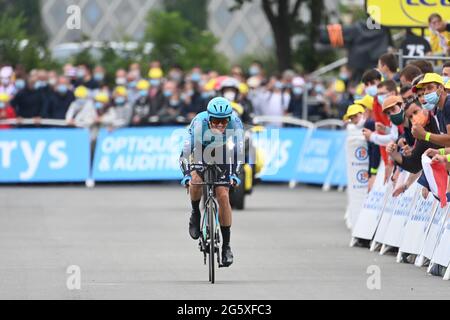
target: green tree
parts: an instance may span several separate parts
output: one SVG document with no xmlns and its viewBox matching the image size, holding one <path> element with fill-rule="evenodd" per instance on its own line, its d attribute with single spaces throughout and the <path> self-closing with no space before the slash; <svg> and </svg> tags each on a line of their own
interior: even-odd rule
<svg viewBox="0 0 450 320">
<path fill-rule="evenodd" d="M 195 66 L 199 66 L 206 69 L 216 69 L 220 71 L 227 71 L 227 61 L 224 55 L 219 53 L 215 50 L 218 40 L 210 31 L 202 31 L 194 26 L 187 20 L 181 17 L 179 12 L 150 11 L 147 20 L 147 27 L 143 41 L 154 43 L 154 47 L 151 54 L 151 60 L 160 60 L 164 68 L 168 68 L 174 64 L 178 64 L 187 69 Z"/>
<path fill-rule="evenodd" d="M 34 38 L 40 45 L 44 45 L 47 40 L 47 35 L 45 31 L 42 26 L 41 7 L 41 1 L 19 0 L 0 0 L 0 12 L 6 13 L 12 17 L 23 16 L 25 22 L 24 22 L 23 26 L 28 35 Z"/>
<path fill-rule="evenodd" d="M 194 0 L 196 1 L 188 0 L 164 0 L 164 6 L 165 10 L 169 12 L 179 12 L 181 16 L 186 20 L 192 22 L 193 26 L 200 30 L 207 30 L 207 18 L 208 20 L 207 4 L 208 0 Z"/>
<path fill-rule="evenodd" d="M 275 48 L 279 72 L 293 67 L 293 55 L 292 39 L 294 35 L 302 35 L 308 38 L 308 46 L 307 51 L 309 51 L 308 57 L 316 59 L 317 55 L 314 48 L 314 44 L 319 34 L 318 29 L 324 18 L 323 14 L 324 10 L 323 0 L 261 0 L 261 5 L 267 19 L 271 27 L 275 42 Z M 300 13 L 303 3 L 309 9 L 311 16 L 310 22 L 306 23 L 300 19 Z M 254 0 L 234 0 L 235 3 L 231 10 L 239 10 L 244 4 Z M 309 65 L 307 69 L 311 69 L 314 65 Z"/>
<path fill-rule="evenodd" d="M 34 68 L 52 68 L 57 65 L 51 60 L 50 55 L 47 49 L 39 44 L 36 39 L 29 35 L 28 34 L 25 27 L 26 20 L 22 15 L 12 16 L 11 16 L 6 12 L 0 14 L 0 60 L 3 63 L 15 66 L 20 64 L 24 66 L 27 71 Z"/>
</svg>

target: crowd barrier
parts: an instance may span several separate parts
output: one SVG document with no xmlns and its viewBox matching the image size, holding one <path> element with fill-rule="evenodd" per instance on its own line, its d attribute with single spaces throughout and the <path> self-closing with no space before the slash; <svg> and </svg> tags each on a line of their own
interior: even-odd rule
<svg viewBox="0 0 450 320">
<path fill-rule="evenodd" d="M 0 131 L 0 183 L 67 182 L 78 182 L 90 180 L 99 181 L 164 181 L 182 179 L 178 160 L 186 132 L 186 127 L 146 127 L 144 128 L 126 128 L 114 130 L 100 129 L 91 157 L 89 131 L 84 129 L 55 128 L 11 129 Z M 309 127 L 275 128 L 267 127 L 262 131 L 253 133 L 253 141 L 263 156 L 265 165 L 259 176 L 265 182 L 295 182 L 339 186 L 347 186 L 347 177 L 344 168 L 346 164 L 346 156 L 344 149 L 346 131 L 323 129 L 310 123 L 302 122 Z M 333 126 L 340 125 L 338 121 L 328 121 L 321 125 Z"/>
<path fill-rule="evenodd" d="M 430 191 L 425 199 L 422 193 L 422 186 L 416 182 L 398 197 L 393 197 L 393 185 L 392 181 L 385 183 L 383 166 L 381 165 L 372 190 L 366 196 L 360 209 L 359 214 L 355 219 L 356 223 L 351 226 L 352 235 L 351 246 L 355 245 L 360 238 L 371 241 L 370 251 L 380 250 L 380 254 L 384 255 L 392 248 L 398 249 L 397 262 L 403 262 L 405 256 L 415 257 L 415 265 L 422 268 L 428 260 L 429 264 L 427 272 L 431 271 L 433 266 L 437 265 L 448 268 L 444 275 L 444 280 L 450 280 L 450 214 L 449 205 L 441 208 L 440 203 Z M 410 176 L 408 172 L 402 172 L 398 178 L 400 184 Z"/>
</svg>

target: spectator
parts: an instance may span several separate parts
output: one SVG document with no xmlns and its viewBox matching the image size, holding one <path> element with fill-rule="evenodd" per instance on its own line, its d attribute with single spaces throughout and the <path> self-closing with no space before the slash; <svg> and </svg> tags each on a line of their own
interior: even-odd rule
<svg viewBox="0 0 450 320">
<path fill-rule="evenodd" d="M 197 114 L 206 110 L 206 106 L 202 98 L 201 93 L 195 90 L 195 85 L 191 81 L 187 81 L 185 85 L 184 89 L 180 96 L 182 102 L 185 106 L 185 108 L 182 115 L 187 118 L 187 121 L 190 122 Z"/>
<path fill-rule="evenodd" d="M 128 93 L 126 88 L 122 86 L 118 86 L 120 87 L 116 87 L 113 93 L 113 97 L 112 106 L 107 111 L 115 114 L 111 115 L 112 120 L 112 124 L 114 128 L 119 128 L 129 126 L 132 116 L 133 109 L 128 101 Z"/>
<path fill-rule="evenodd" d="M 169 71 L 168 78 L 168 79 L 177 83 L 177 85 L 179 85 L 183 82 L 184 74 L 182 68 L 178 65 L 173 65 Z"/>
<path fill-rule="evenodd" d="M 115 81 L 116 86 L 126 86 L 127 84 L 127 74 L 126 70 L 122 69 L 116 70 Z"/>
<path fill-rule="evenodd" d="M 299 77 L 297 77 L 292 80 L 292 84 L 291 97 L 288 109 L 288 113 L 292 114 L 292 116 L 298 118 L 302 118 L 303 108 L 303 98 L 305 82 L 303 78 Z"/>
<path fill-rule="evenodd" d="M 66 114 L 66 121 L 69 126 L 72 126 L 88 128 L 91 126 L 95 117 L 95 110 L 93 101 L 89 97 L 89 90 L 83 86 L 79 86 L 74 92 L 75 100 L 71 104 Z"/>
<path fill-rule="evenodd" d="M 265 92 L 263 98 L 265 102 L 263 106 L 262 114 L 268 116 L 280 117 L 286 115 L 287 113 L 290 101 L 290 96 L 288 92 L 287 93 L 283 85 L 283 84 L 279 78 L 273 77 L 269 83 Z M 278 127 L 281 127 L 283 123 L 275 122 L 271 124 Z"/>
<path fill-rule="evenodd" d="M 174 124 L 180 121 L 179 117 L 180 117 L 183 108 L 181 103 L 180 94 L 178 90 L 176 82 L 172 81 L 167 81 L 164 85 L 164 101 L 162 107 L 158 113 L 159 123 L 164 124 Z"/>
<path fill-rule="evenodd" d="M 365 87 L 365 93 L 370 96 L 373 97 L 377 96 L 378 86 L 382 80 L 382 76 L 380 72 L 376 69 L 372 69 L 367 71 L 363 74 L 362 81 Z"/>
<path fill-rule="evenodd" d="M 46 116 L 51 119 L 66 119 L 66 115 L 69 108 L 75 99 L 75 96 L 70 86 L 69 79 L 63 76 L 60 76 L 53 92 L 50 94 L 48 108 Z"/>
<path fill-rule="evenodd" d="M 56 88 L 58 81 L 58 73 L 56 71 L 52 70 L 48 72 L 48 82 L 49 88 L 50 90 L 54 90 Z"/>
<path fill-rule="evenodd" d="M 9 96 L 11 96 L 15 94 L 15 87 L 13 82 L 12 81 L 13 72 L 13 68 L 9 66 L 6 66 L 0 69 L 0 93 L 5 93 Z"/>
<path fill-rule="evenodd" d="M 450 34 L 447 30 L 447 24 L 443 20 L 440 14 L 436 13 L 430 15 L 428 20 L 430 32 L 431 33 L 430 42 L 433 54 L 449 55 L 449 48 Z"/>
<path fill-rule="evenodd" d="M 150 103 L 149 93 L 150 83 L 146 80 L 141 80 L 137 83 L 136 87 L 139 92 L 139 98 L 133 103 L 132 112 L 132 119 L 131 124 L 134 126 L 144 126 L 149 124 L 149 117 L 157 114 L 156 110 L 152 110 L 152 107 Z"/>
<path fill-rule="evenodd" d="M 448 84 L 446 83 L 450 81 L 450 62 L 446 62 L 443 66 L 442 75 L 444 84 Z"/>
<path fill-rule="evenodd" d="M 93 79 L 97 88 L 102 88 L 105 84 L 105 69 L 101 66 L 97 66 L 94 68 L 93 75 Z"/>
<path fill-rule="evenodd" d="M 424 60 L 415 60 L 408 63 L 411 65 L 413 65 L 419 68 L 420 69 L 422 74 L 431 73 L 435 72 L 434 71 L 433 65 L 429 62 Z"/>
<path fill-rule="evenodd" d="M 385 81 L 388 80 L 392 80 L 396 82 L 400 81 L 398 73 L 397 74 L 398 68 L 398 63 L 396 58 L 394 54 L 390 53 L 386 53 L 379 58 L 378 64 L 378 68 L 382 74 Z"/>
<path fill-rule="evenodd" d="M 84 86 L 89 89 L 91 90 L 95 90 L 100 88 L 99 83 L 95 80 L 92 77 L 92 75 L 90 69 L 85 65 L 80 65 L 77 67 L 77 71 L 76 75 L 77 77 L 75 86 Z"/>
<path fill-rule="evenodd" d="M 0 93 L 0 121 L 3 120 L 14 119 L 16 118 L 16 114 L 13 107 L 9 104 L 10 100 L 10 98 L 7 93 Z M 0 130 L 3 129 L 7 129 L 11 128 L 11 125 L 7 124 L 0 124 Z"/>
<path fill-rule="evenodd" d="M 35 125 L 39 125 L 43 115 L 44 109 L 44 99 L 41 92 L 39 91 L 40 85 L 38 82 L 37 74 L 35 72 L 30 74 L 28 81 L 27 87 L 21 91 L 15 96 L 11 102 L 11 104 L 14 108 L 17 115 L 19 122 L 22 117 L 28 119 L 33 118 Z"/>
<path fill-rule="evenodd" d="M 388 145 L 387 150 L 388 154 L 392 157 L 396 164 L 405 170 L 412 173 L 419 173 L 422 169 L 421 155 L 429 148 L 437 149 L 442 147 L 427 141 L 418 140 L 412 150 L 411 155 L 407 156 L 401 154 L 398 150 L 398 145 L 394 142 L 392 142 Z M 411 104 L 406 110 L 405 116 L 416 127 L 420 126 L 422 129 L 435 134 L 439 134 L 439 129 L 436 120 L 429 111 L 423 110 L 417 101 Z"/>
<path fill-rule="evenodd" d="M 344 115 L 343 120 L 348 122 L 354 125 L 358 128 L 362 129 L 366 120 L 364 116 L 365 111 L 363 107 L 359 105 L 350 105 L 347 110 L 346 114 Z"/>
<path fill-rule="evenodd" d="M 400 73 L 400 81 L 402 85 L 402 86 L 406 84 L 411 85 L 413 80 L 417 77 L 422 74 L 421 70 L 417 67 L 413 65 L 407 65 Z"/>
<path fill-rule="evenodd" d="M 248 98 L 249 88 L 245 82 L 243 82 L 239 84 L 239 97 L 237 103 L 238 103 L 242 106 L 244 111 L 243 110 L 242 120 L 244 124 L 252 124 L 253 122 L 254 114 L 254 110 L 253 106 L 251 102 Z"/>
<path fill-rule="evenodd" d="M 434 73 L 430 73 L 425 75 L 424 79 L 416 87 L 420 89 L 423 88 L 424 92 L 424 96 L 426 103 L 423 107 L 428 111 L 434 112 L 438 121 L 438 128 L 441 134 L 432 132 L 426 132 L 422 126 L 418 125 L 414 125 L 412 128 L 412 133 L 417 140 L 422 140 L 447 147 L 450 146 L 450 96 L 447 95 L 443 81 L 440 75 Z"/>
</svg>

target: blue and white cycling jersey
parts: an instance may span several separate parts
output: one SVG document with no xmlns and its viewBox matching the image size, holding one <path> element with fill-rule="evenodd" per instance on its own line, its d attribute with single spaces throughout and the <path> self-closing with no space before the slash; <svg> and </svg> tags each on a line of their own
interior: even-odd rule
<svg viewBox="0 0 450 320">
<path fill-rule="evenodd" d="M 243 164 L 244 160 L 244 127 L 239 117 L 234 113 L 233 113 L 225 131 L 224 134 L 215 134 L 211 131 L 209 123 L 209 115 L 207 111 L 200 113 L 192 120 L 188 130 L 188 135 L 184 143 L 183 151 L 180 160 L 186 164 L 190 162 L 189 159 L 192 154 L 197 155 L 196 150 L 201 155 L 206 148 L 215 149 L 225 148 L 227 145 L 232 147 L 231 154 L 233 154 L 234 159 L 233 164 L 236 165 Z M 194 162 L 203 162 L 201 158 L 195 157 Z"/>
</svg>

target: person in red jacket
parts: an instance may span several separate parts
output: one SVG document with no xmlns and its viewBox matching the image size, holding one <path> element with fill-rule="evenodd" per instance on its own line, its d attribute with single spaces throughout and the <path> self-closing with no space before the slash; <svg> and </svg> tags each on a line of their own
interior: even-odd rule
<svg viewBox="0 0 450 320">
<path fill-rule="evenodd" d="M 383 134 L 392 126 L 391 122 L 389 118 L 382 110 L 382 106 L 386 99 L 392 96 L 398 95 L 397 84 L 392 80 L 389 80 L 382 82 L 378 85 L 377 96 L 374 102 L 373 109 L 373 113 L 376 124 L 376 130 L 378 134 Z M 385 180 L 386 182 L 393 170 L 394 166 L 393 162 L 390 159 L 386 151 L 386 146 L 380 146 L 380 150 L 381 156 L 385 164 Z"/>
<path fill-rule="evenodd" d="M 16 114 L 14 110 L 9 103 L 10 99 L 9 95 L 5 93 L 0 93 L 0 121 L 3 120 L 10 119 L 14 119 L 16 118 Z M 11 128 L 11 125 L 5 124 L 0 124 L 0 129 L 7 129 Z"/>
</svg>

